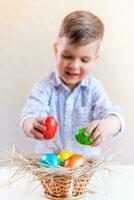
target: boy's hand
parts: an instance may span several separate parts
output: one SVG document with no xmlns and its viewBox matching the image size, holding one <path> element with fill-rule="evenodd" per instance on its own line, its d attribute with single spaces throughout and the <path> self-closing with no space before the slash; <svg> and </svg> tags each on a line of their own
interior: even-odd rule
<svg viewBox="0 0 134 200">
<path fill-rule="evenodd" d="M 43 140 L 43 132 L 45 129 L 45 127 L 43 123 L 44 117 L 39 117 L 35 118 L 31 118 L 27 120 L 26 121 L 24 125 L 24 129 L 27 136 L 33 138 L 37 139 L 38 140 Z"/>
<path fill-rule="evenodd" d="M 106 118 L 101 120 L 95 120 L 91 122 L 88 126 L 87 131 L 86 129 L 85 135 L 87 135 L 91 133 L 91 131 L 94 131 L 94 133 L 91 137 L 91 140 L 94 141 L 92 145 L 90 145 L 94 147 L 100 145 L 106 138 L 107 137 L 113 135 L 113 134 L 119 132 L 121 128 L 121 124 L 119 119 L 116 115 L 112 114 L 110 115 Z"/>
<path fill-rule="evenodd" d="M 94 141 L 92 145 L 89 145 L 93 147 L 94 147 L 99 145 L 103 142 L 105 133 L 103 132 L 105 132 L 103 120 L 95 120 L 93 121 L 89 124 L 87 129 L 85 133 L 85 135 L 89 135 L 93 130 L 94 132 L 94 133 L 90 138 L 91 141 Z"/>
</svg>

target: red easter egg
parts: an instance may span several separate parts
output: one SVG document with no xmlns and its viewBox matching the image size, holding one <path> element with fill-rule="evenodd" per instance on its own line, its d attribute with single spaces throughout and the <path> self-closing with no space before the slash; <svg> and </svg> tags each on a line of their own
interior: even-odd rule
<svg viewBox="0 0 134 200">
<path fill-rule="evenodd" d="M 57 131 L 58 127 L 58 122 L 53 116 L 49 116 L 46 118 L 44 118 L 43 123 L 45 127 L 45 129 L 43 133 L 44 140 L 45 139 L 52 139 L 55 135 Z"/>
</svg>

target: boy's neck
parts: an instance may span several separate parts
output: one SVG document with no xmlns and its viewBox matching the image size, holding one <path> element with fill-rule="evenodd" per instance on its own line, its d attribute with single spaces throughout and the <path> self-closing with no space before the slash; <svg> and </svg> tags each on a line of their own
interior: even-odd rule
<svg viewBox="0 0 134 200">
<path fill-rule="evenodd" d="M 64 85 L 70 89 L 72 92 L 81 82 L 81 81 L 74 85 L 71 85 L 70 83 L 70 85 L 65 82 L 65 81 L 60 78 L 60 79 Z"/>
</svg>

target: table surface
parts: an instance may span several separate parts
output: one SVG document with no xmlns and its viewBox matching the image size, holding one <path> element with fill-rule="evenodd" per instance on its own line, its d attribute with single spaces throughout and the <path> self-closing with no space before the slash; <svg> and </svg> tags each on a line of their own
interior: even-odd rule
<svg viewBox="0 0 134 200">
<path fill-rule="evenodd" d="M 112 169 L 108 172 L 109 171 L 98 171 L 92 178 L 88 187 L 88 189 L 89 189 L 95 192 L 96 193 L 91 193 L 87 192 L 83 198 L 80 199 L 83 200 L 134 200 L 134 166 L 132 165 L 116 165 L 109 167 Z M 34 181 L 31 185 L 32 179 L 33 178 L 29 178 L 29 174 L 28 174 L 21 179 L 11 184 L 5 185 L 3 187 L 3 184 L 8 182 L 9 178 L 9 169 L 2 167 L 0 169 L 0 186 L 0 197 L 1 197 L 5 200 L 44 200 L 48 199 L 43 196 L 43 189 L 39 181 Z"/>
</svg>

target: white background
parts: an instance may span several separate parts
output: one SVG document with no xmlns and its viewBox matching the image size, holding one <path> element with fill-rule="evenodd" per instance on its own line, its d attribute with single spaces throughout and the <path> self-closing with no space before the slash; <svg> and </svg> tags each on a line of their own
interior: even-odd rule
<svg viewBox="0 0 134 200">
<path fill-rule="evenodd" d="M 134 147 L 134 133 L 133 120 L 134 110 L 133 106 L 134 98 L 134 60 L 133 56 L 134 48 L 134 27 L 133 23 L 134 15 L 134 0 L 82 0 L 0 0 L 0 149 L 10 149 L 14 143 L 18 148 L 33 151 L 35 142 L 31 139 L 26 138 L 20 127 L 20 114 L 28 93 L 30 90 L 34 82 L 38 80 L 43 75 L 45 75 L 49 72 L 54 69 L 55 61 L 54 63 L 53 44 L 56 39 L 60 23 L 64 16 L 70 12 L 75 10 L 84 9 L 91 11 L 100 17 L 104 23 L 106 31 L 101 50 L 101 56 L 94 69 L 94 74 L 100 79 L 112 101 L 115 103 L 119 104 L 123 111 L 127 122 L 127 129 L 122 137 L 114 141 L 106 142 L 103 149 L 106 154 L 116 153 L 114 160 L 125 163 L 134 163 Z"/>
</svg>

